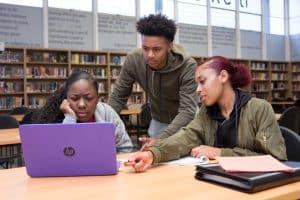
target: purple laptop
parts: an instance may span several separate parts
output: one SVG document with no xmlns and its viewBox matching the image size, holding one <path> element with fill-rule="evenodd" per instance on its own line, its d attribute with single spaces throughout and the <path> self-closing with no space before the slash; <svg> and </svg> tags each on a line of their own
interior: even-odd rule
<svg viewBox="0 0 300 200">
<path fill-rule="evenodd" d="M 28 175 L 32 177 L 63 176 L 75 176 L 98 175 L 109 175 L 116 174 L 118 170 L 116 156 L 115 133 L 115 126 L 111 123 L 78 123 L 76 124 L 33 124 L 21 125 L 19 128 L 24 160 Z"/>
</svg>

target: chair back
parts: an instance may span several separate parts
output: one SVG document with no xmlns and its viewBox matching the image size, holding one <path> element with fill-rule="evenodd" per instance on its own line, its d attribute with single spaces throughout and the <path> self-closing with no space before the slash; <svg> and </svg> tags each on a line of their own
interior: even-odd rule
<svg viewBox="0 0 300 200">
<path fill-rule="evenodd" d="M 285 127 L 281 126 L 280 125 L 280 129 L 283 137 L 285 141 L 285 142 L 287 157 L 289 161 L 296 161 L 300 162 L 300 137 L 298 134 L 291 130 Z"/>
<path fill-rule="evenodd" d="M 37 117 L 39 113 L 39 110 L 30 110 L 29 112 L 25 114 L 23 118 L 20 122 L 20 124 L 31 124 L 38 123 L 37 121 Z"/>
<path fill-rule="evenodd" d="M 13 117 L 9 115 L 5 114 L 1 114 L 0 117 L 0 129 L 16 128 L 20 127 L 19 126 L 19 122 Z"/>
<path fill-rule="evenodd" d="M 11 115 L 28 114 L 27 113 L 31 110 L 29 108 L 25 107 L 16 107 L 12 109 L 9 113 Z"/>
<path fill-rule="evenodd" d="M 280 119 L 278 121 L 280 126 L 283 126 L 288 128 L 292 130 L 298 134 L 300 135 L 300 108 L 296 106 L 292 106 L 292 107 L 287 108 L 281 115 Z"/>
</svg>

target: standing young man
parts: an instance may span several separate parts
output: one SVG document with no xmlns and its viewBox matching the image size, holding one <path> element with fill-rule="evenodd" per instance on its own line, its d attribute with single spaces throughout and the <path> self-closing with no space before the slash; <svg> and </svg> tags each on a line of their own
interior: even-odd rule
<svg viewBox="0 0 300 200">
<path fill-rule="evenodd" d="M 109 104 L 119 113 L 126 103 L 132 90 L 132 86 L 135 81 L 139 83 L 143 89 L 147 93 L 150 104 L 152 119 L 148 132 L 149 136 L 153 138 L 165 138 L 176 133 L 178 129 L 188 124 L 194 118 L 197 107 L 196 85 L 194 79 L 195 70 L 197 65 L 194 59 L 188 56 L 184 49 L 178 45 L 173 44 L 174 37 L 176 32 L 176 26 L 173 20 L 169 20 L 167 17 L 160 14 L 152 15 L 142 18 L 137 23 L 137 31 L 141 33 L 142 45 L 142 49 L 137 49 L 128 55 L 123 65 L 119 76 L 109 100 Z"/>
</svg>

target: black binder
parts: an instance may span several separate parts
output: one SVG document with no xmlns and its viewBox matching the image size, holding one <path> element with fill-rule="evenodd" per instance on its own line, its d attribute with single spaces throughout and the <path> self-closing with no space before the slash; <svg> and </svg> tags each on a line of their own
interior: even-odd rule
<svg viewBox="0 0 300 200">
<path fill-rule="evenodd" d="M 245 192 L 252 193 L 260 191 L 285 184 L 298 181 L 300 180 L 300 162 L 295 162 L 287 161 L 283 163 L 291 167 L 295 168 L 295 171 L 291 173 L 281 172 L 266 172 L 268 173 L 262 172 L 239 172 L 237 173 L 225 172 L 219 165 L 211 166 L 200 165 L 196 167 L 196 173 L 195 177 L 196 179 L 210 182 L 218 184 Z"/>
</svg>

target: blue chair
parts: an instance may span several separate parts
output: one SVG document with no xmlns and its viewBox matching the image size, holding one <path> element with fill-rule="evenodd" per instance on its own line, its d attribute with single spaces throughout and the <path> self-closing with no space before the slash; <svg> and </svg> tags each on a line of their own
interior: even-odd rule
<svg viewBox="0 0 300 200">
<path fill-rule="evenodd" d="M 280 129 L 285 142 L 286 148 L 287 157 L 289 161 L 296 161 L 300 162 L 300 137 L 298 134 L 291 130 L 285 127 L 281 126 L 280 125 Z"/>
</svg>

